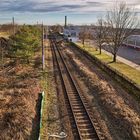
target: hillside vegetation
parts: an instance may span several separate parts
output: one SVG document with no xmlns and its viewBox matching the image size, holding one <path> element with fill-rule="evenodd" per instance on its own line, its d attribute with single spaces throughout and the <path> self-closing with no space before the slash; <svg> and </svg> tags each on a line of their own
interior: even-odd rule
<svg viewBox="0 0 140 140">
<path fill-rule="evenodd" d="M 9 46 L 5 50 L 4 61 L 0 68 L 0 105 L 0 139 L 3 140 L 36 140 L 38 135 L 38 126 L 39 118 L 38 114 L 39 100 L 39 92 L 41 91 L 40 80 L 42 76 L 40 72 L 41 68 L 40 49 L 40 40 L 41 32 L 39 28 L 32 26 L 22 26 L 19 30 L 15 35 L 10 37 L 10 42 Z"/>
</svg>

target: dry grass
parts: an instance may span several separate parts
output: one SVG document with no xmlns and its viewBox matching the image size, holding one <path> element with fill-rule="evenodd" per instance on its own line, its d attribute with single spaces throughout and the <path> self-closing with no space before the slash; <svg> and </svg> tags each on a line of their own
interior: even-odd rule
<svg viewBox="0 0 140 140">
<path fill-rule="evenodd" d="M 2 37 L 9 38 L 9 34 L 6 32 L 0 32 L 0 37 Z"/>
<path fill-rule="evenodd" d="M 36 124 L 35 124 L 38 118 L 37 114 L 38 94 L 40 92 L 39 77 L 38 69 L 35 70 L 32 65 L 26 65 L 20 64 L 16 65 L 15 63 L 7 62 L 4 69 L 0 68 L 0 84 L 1 82 L 0 89 L 0 140 L 18 140 L 37 139 L 33 134 L 37 127 Z"/>
</svg>

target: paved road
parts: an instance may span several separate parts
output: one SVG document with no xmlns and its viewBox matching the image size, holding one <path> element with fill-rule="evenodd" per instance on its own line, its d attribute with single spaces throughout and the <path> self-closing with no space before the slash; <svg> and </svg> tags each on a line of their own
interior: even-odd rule
<svg viewBox="0 0 140 140">
<path fill-rule="evenodd" d="M 120 56 L 117 56 L 117 60 L 119 60 L 119 61 L 124 63 L 140 71 L 140 65 L 137 64 L 131 61 L 129 61 L 129 60 L 124 58 Z M 102 51 L 111 56 L 113 55 L 107 51 L 106 51 L 102 49 Z"/>
<path fill-rule="evenodd" d="M 126 59 L 133 62 L 134 63 L 140 65 L 140 50 L 137 50 L 133 48 L 129 47 L 121 46 L 123 47 L 120 47 L 117 53 L 117 55 Z M 104 47 L 105 50 L 108 51 L 109 51 L 108 47 Z"/>
<path fill-rule="evenodd" d="M 137 50 L 133 48 L 129 47 L 120 47 L 118 53 L 117 54 L 122 57 L 130 61 L 132 61 L 132 62 L 137 64 L 140 65 L 140 50 Z"/>
</svg>

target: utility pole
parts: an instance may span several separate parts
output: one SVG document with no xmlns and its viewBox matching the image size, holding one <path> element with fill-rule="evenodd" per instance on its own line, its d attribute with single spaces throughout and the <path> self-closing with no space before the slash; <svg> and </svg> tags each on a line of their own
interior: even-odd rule
<svg viewBox="0 0 140 140">
<path fill-rule="evenodd" d="M 45 68 L 45 62 L 44 49 L 44 27 L 42 22 L 42 70 L 46 69 Z"/>
<path fill-rule="evenodd" d="M 12 20 L 13 28 L 13 36 L 15 33 L 15 20 L 13 16 Z"/>
</svg>

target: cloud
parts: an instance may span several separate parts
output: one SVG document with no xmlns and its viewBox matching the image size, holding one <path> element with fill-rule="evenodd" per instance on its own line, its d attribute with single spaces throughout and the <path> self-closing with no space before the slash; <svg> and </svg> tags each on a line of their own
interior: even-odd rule
<svg viewBox="0 0 140 140">
<path fill-rule="evenodd" d="M 101 11 L 106 10 L 111 4 L 115 0 L 110 1 L 104 0 L 69 0 L 70 1 L 66 0 L 30 0 L 1 0 L 0 7 L 0 11 L 3 12 L 17 12 L 21 13 L 26 12 L 36 12 L 40 13 L 59 12 L 64 12 L 62 13 L 69 12 L 86 12 Z M 137 10 L 140 10 L 140 4 L 139 0 L 133 0 L 133 2 L 129 2 L 129 0 L 127 0 L 129 5 L 132 5 L 136 6 Z"/>
</svg>

